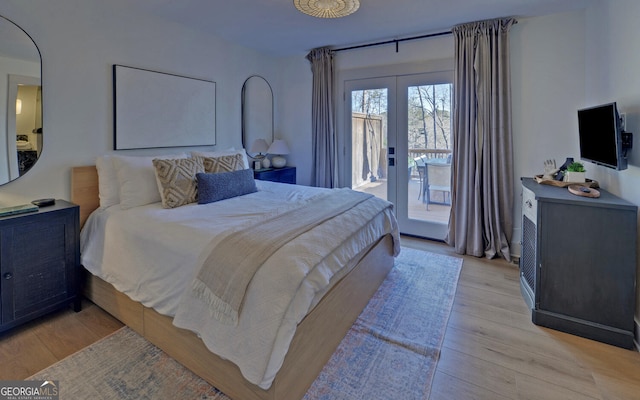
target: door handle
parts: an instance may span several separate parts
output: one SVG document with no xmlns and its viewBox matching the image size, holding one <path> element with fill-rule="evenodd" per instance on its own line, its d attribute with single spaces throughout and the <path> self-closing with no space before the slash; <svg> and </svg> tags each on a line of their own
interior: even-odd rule
<svg viewBox="0 0 640 400">
<path fill-rule="evenodd" d="M 4 279 L 8 280 L 12 278 L 13 277 L 12 273 L 8 272 L 3 275 Z"/>
</svg>

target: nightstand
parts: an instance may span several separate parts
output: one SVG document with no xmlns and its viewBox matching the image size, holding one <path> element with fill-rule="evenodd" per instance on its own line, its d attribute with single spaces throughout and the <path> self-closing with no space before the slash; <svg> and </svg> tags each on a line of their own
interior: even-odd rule
<svg viewBox="0 0 640 400">
<path fill-rule="evenodd" d="M 254 178 L 259 180 L 263 180 L 284 183 L 296 184 L 296 167 L 286 167 L 286 166 L 282 168 L 271 168 L 258 170 L 254 170 Z"/>
<path fill-rule="evenodd" d="M 33 212 L 0 217 L 0 332 L 4 331 L 55 310 L 73 304 L 76 311 L 80 311 L 79 278 L 80 251 L 79 246 L 79 207 L 63 200 L 56 200 L 55 205 L 43 207 Z"/>
</svg>

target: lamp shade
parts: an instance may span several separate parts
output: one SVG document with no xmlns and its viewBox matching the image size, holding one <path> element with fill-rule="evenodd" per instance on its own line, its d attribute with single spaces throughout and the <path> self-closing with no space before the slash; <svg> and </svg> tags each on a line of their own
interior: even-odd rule
<svg viewBox="0 0 640 400">
<path fill-rule="evenodd" d="M 268 147 L 267 142 L 263 139 L 256 139 L 252 144 L 249 150 L 249 153 L 255 154 L 262 153 L 266 153 L 268 149 Z"/>
<path fill-rule="evenodd" d="M 273 154 L 280 155 L 289 154 L 290 151 L 285 141 L 283 140 L 277 139 L 270 145 L 267 151 L 269 154 Z"/>
</svg>

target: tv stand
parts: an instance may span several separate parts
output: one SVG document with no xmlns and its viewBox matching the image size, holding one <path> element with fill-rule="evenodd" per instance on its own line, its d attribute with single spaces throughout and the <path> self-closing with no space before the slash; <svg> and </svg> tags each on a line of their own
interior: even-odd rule
<svg viewBox="0 0 640 400">
<path fill-rule="evenodd" d="M 520 261 L 520 283 L 522 295 L 532 312 L 532 320 L 535 324 L 596 340 L 624 348 L 633 348 L 636 271 L 637 206 L 600 189 L 600 198 L 590 198 L 573 195 L 565 188 L 539 184 L 530 178 L 522 178 L 522 202 L 523 216 L 522 253 Z"/>
</svg>

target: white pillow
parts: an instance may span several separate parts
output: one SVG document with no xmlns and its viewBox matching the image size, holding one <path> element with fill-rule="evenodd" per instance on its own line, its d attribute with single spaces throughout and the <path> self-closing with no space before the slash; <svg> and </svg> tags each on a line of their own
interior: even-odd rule
<svg viewBox="0 0 640 400">
<path fill-rule="evenodd" d="M 120 206 L 122 210 L 161 201 L 161 196 L 157 184 L 155 173 L 155 169 L 152 162 L 153 159 L 174 159 L 189 158 L 185 152 L 179 154 L 152 156 L 112 156 L 112 161 L 116 171 L 120 192 Z"/>
<path fill-rule="evenodd" d="M 100 208 L 105 209 L 113 205 L 120 203 L 119 187 L 119 183 L 117 178 L 117 174 L 110 155 L 98 156 L 96 162 L 96 167 L 98 175 Z"/>
<path fill-rule="evenodd" d="M 197 151 L 191 151 L 191 157 L 207 157 L 214 158 L 222 156 L 230 155 L 241 154 L 243 158 L 244 169 L 249 169 L 249 164 L 246 151 L 243 149 L 236 150 L 232 148 L 231 149 L 218 151 L 205 152 Z"/>
</svg>

